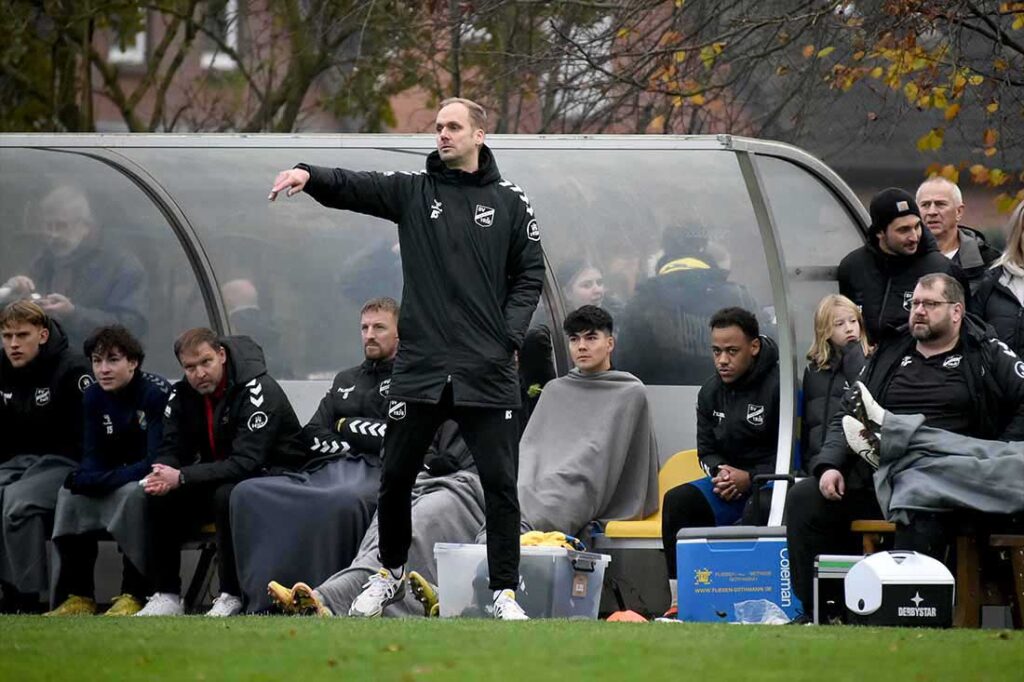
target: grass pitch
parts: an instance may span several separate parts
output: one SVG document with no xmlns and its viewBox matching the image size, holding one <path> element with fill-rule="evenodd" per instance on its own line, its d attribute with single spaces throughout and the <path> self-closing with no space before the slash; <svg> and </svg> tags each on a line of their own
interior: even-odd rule
<svg viewBox="0 0 1024 682">
<path fill-rule="evenodd" d="M 1024 680 L 1024 632 L 885 629 L 875 628 L 573 622 L 552 620 L 511 623 L 471 620 L 385 620 L 366 621 L 277 617 L 106 619 L 98 617 L 51 619 L 29 616 L 0 616 L 0 678 L 3 682 L 64 679 L 83 680 L 317 680 L 561 680 L 565 682 L 590 682 L 594 680 L 685 680 L 694 682 L 736 680 L 853 680 L 867 682 L 888 679 L 922 682 L 928 680 Z"/>
</svg>

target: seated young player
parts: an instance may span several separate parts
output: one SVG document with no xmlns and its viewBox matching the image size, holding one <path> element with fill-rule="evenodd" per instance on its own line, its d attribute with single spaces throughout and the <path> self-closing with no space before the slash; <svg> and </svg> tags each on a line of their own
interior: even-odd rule
<svg viewBox="0 0 1024 682">
<path fill-rule="evenodd" d="M 145 547 L 145 494 L 138 483 L 150 470 L 162 437 L 162 419 L 170 388 L 166 379 L 140 370 L 145 354 L 139 341 L 124 327 L 115 325 L 97 329 L 84 343 L 85 356 L 91 360 L 96 382 L 85 391 L 84 402 L 83 455 L 79 468 L 69 474 L 59 495 L 55 515 L 53 539 L 59 558 L 59 573 L 54 593 L 59 606 L 46 615 L 82 615 L 96 613 L 93 576 L 97 552 L 97 535 L 106 531 L 113 536 L 123 554 L 122 589 L 105 615 L 132 615 L 140 610 L 152 590 L 143 574 L 147 553 Z"/>
<path fill-rule="evenodd" d="M 742 519 L 751 524 L 762 523 L 762 510 L 753 508 L 753 479 L 755 475 L 773 473 L 775 465 L 778 434 L 779 402 L 778 352 L 774 341 L 760 334 L 757 319 L 749 311 L 736 307 L 719 310 L 710 319 L 712 351 L 716 372 L 700 389 L 697 402 L 697 425 L 698 457 L 707 477 L 670 489 L 665 495 L 662 510 L 662 535 L 673 605 L 665 616 L 674 615 L 677 602 L 676 564 L 676 537 L 681 528 L 725 526 L 734 524 Z"/>
<path fill-rule="evenodd" d="M 375 511 L 380 477 L 380 453 L 385 433 L 391 372 L 398 345 L 398 303 L 389 297 L 369 300 L 362 308 L 360 322 L 364 362 L 339 372 L 301 436 L 312 460 L 300 472 L 256 478 L 238 484 L 231 496 L 231 516 L 239 579 L 248 612 L 263 612 L 271 606 L 265 587 L 273 577 L 290 584 L 303 577 L 319 583 L 353 560 Z"/>
<path fill-rule="evenodd" d="M 180 596 L 180 547 L 183 540 L 209 521 L 215 521 L 220 594 L 207 615 L 217 617 L 236 615 L 243 608 L 235 563 L 229 509 L 230 494 L 237 483 L 248 478 L 300 468 L 308 458 L 301 442 L 301 426 L 281 386 L 267 373 L 262 350 L 247 336 L 219 337 L 211 329 L 197 328 L 184 332 L 174 343 L 174 351 L 185 372 L 185 378 L 175 383 L 164 414 L 164 434 L 152 472 L 143 479 L 146 494 L 149 538 L 153 553 L 155 592 L 137 616 L 180 615 L 184 612 Z"/>
<path fill-rule="evenodd" d="M 569 338 L 575 368 L 566 376 L 547 383 L 520 443 L 520 466 L 518 486 L 522 512 L 521 530 L 560 531 L 578 535 L 592 520 L 639 519 L 653 512 L 657 505 L 658 455 L 651 416 L 643 384 L 632 375 L 611 369 L 610 356 L 614 348 L 613 321 L 605 310 L 586 305 L 568 316 L 563 326 Z M 436 603 L 436 563 L 432 554 L 435 542 L 480 542 L 484 516 L 478 478 L 464 469 L 446 477 L 421 476 L 414 499 L 412 525 L 414 542 L 408 565 L 419 571 L 410 573 L 412 595 L 404 593 L 382 611 L 387 615 L 429 614 Z M 276 599 L 287 608 L 342 615 L 360 592 L 360 585 L 373 571 L 374 562 L 357 559 L 352 566 L 313 590 L 301 583 L 290 590 L 271 584 Z M 377 536 L 372 525 L 359 556 L 369 556 Z M 465 445 L 446 437 L 442 430 L 441 450 L 457 451 Z"/>
<path fill-rule="evenodd" d="M 0 314 L 0 332 L 4 351 L 0 360 L 0 497 L 2 501 L 2 532 L 0 536 L 0 586 L 3 590 L 2 611 L 7 612 L 32 612 L 39 608 L 40 594 L 49 590 L 46 554 L 48 531 L 62 482 L 76 465 L 81 453 L 82 393 L 93 382 L 87 364 L 80 354 L 69 351 L 67 338 L 58 323 L 47 316 L 37 304 L 25 300 L 9 304 Z"/>
</svg>

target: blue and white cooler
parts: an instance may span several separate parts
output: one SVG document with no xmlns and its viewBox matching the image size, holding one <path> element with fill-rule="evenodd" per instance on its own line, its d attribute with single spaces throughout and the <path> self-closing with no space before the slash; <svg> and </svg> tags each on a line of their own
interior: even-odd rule
<svg viewBox="0 0 1024 682">
<path fill-rule="evenodd" d="M 791 620 L 798 611 L 797 600 L 792 591 L 788 551 L 784 527 L 729 526 L 716 528 L 681 529 L 677 534 L 678 618 L 683 621 L 700 622 L 743 622 L 737 611 L 737 605 L 746 602 L 769 602 L 775 605 Z"/>
</svg>

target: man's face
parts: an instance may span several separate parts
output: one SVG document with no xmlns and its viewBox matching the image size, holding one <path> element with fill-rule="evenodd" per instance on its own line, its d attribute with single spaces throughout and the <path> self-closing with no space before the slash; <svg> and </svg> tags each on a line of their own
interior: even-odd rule
<svg viewBox="0 0 1024 682">
<path fill-rule="evenodd" d="M 52 254 L 58 257 L 65 257 L 71 254 L 91 232 L 93 225 L 73 206 L 54 205 L 46 204 L 41 212 L 41 231 L 45 239 L 47 247 Z"/>
<path fill-rule="evenodd" d="M 469 111 L 466 106 L 460 103 L 452 103 L 442 108 L 438 113 L 436 119 L 436 145 L 441 159 L 449 168 L 466 168 L 474 165 L 478 148 L 483 143 L 485 134 L 482 129 L 473 127 Z"/>
<path fill-rule="evenodd" d="M 138 366 L 138 361 L 129 359 L 118 347 L 94 353 L 91 358 L 93 373 L 101 388 L 106 391 L 119 391 L 131 381 Z"/>
<path fill-rule="evenodd" d="M 950 340 L 959 334 L 963 311 L 963 305 L 947 303 L 943 285 L 939 284 L 929 289 L 918 284 L 913 293 L 910 316 L 911 335 L 919 341 L 936 342 Z"/>
<path fill-rule="evenodd" d="M 915 254 L 918 248 L 922 233 L 922 227 L 921 220 L 915 215 L 900 216 L 891 222 L 884 231 L 879 234 L 879 244 L 882 251 L 890 255 L 907 256 Z"/>
<path fill-rule="evenodd" d="M 196 348 L 188 351 L 183 350 L 179 358 L 189 384 L 201 395 L 209 395 L 215 391 L 224 377 L 226 358 L 226 353 L 223 348 L 216 350 L 207 343 L 202 343 Z"/>
<path fill-rule="evenodd" d="M 924 223 L 940 243 L 957 228 L 963 213 L 963 204 L 957 204 L 951 186 L 944 183 L 925 182 L 918 190 L 917 201 Z"/>
<path fill-rule="evenodd" d="M 724 383 L 729 384 L 741 378 L 750 368 L 760 351 L 761 344 L 759 339 L 749 339 L 740 327 L 734 326 L 711 329 L 712 353 L 716 370 Z"/>
<path fill-rule="evenodd" d="M 364 353 L 364 357 L 368 360 L 385 360 L 393 358 L 397 352 L 398 344 L 398 334 L 397 321 L 393 313 L 379 310 L 377 311 L 368 311 L 361 316 L 361 336 Z"/>
<path fill-rule="evenodd" d="M 49 331 L 46 327 L 42 327 L 24 322 L 18 322 L 4 327 L 0 333 L 5 353 L 14 368 L 23 367 L 31 362 L 38 356 L 41 346 L 48 341 Z"/>
<path fill-rule="evenodd" d="M 610 357 L 615 345 L 615 341 L 613 336 L 604 331 L 589 330 L 574 334 L 569 334 L 570 354 L 575 367 L 580 371 L 587 374 L 610 370 L 611 366 Z"/>
</svg>

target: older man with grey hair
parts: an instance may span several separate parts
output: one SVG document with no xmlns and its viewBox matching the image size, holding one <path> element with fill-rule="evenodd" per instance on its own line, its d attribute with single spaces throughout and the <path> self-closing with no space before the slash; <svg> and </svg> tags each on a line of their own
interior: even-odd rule
<svg viewBox="0 0 1024 682">
<path fill-rule="evenodd" d="M 1000 252 L 988 244 L 983 234 L 972 228 L 961 224 L 965 206 L 961 190 L 957 184 L 941 176 L 933 176 L 923 182 L 917 189 L 916 199 L 923 221 L 935 238 L 942 253 L 960 267 L 969 281 L 972 294 L 976 290 L 986 270 L 1000 256 Z"/>
</svg>

